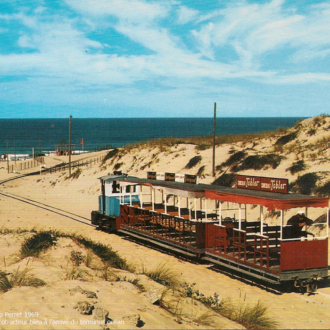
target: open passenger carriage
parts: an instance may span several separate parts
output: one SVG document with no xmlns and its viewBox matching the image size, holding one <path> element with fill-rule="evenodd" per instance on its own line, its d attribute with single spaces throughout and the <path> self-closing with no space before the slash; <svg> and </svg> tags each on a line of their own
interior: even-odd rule
<svg viewBox="0 0 330 330">
<path fill-rule="evenodd" d="M 296 285 L 302 285 L 304 280 L 324 278 L 328 276 L 328 234 L 329 214 L 328 199 L 298 194 L 287 193 L 287 180 L 266 178 L 238 176 L 238 185 L 242 188 L 233 188 L 202 184 L 198 184 L 198 177 L 168 173 L 149 172 L 147 179 L 123 175 L 109 175 L 100 178 L 102 190 L 102 194 L 99 198 L 99 211 L 92 211 L 92 223 L 104 229 L 115 232 L 121 232 L 192 258 L 203 259 L 227 268 L 241 274 L 275 284 L 296 280 Z M 326 214 L 326 223 L 312 223 L 309 218 L 305 227 L 295 224 L 291 217 L 303 210 L 306 216 L 313 210 L 313 218 Z M 270 220 L 265 218 L 266 212 L 271 212 L 279 216 Z M 308 230 L 303 230 L 310 224 Z"/>
</svg>

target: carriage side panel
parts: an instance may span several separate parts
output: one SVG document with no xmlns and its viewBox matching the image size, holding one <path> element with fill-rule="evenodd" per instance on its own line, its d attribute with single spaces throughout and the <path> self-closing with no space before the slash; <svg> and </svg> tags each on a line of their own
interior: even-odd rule
<svg viewBox="0 0 330 330">
<path fill-rule="evenodd" d="M 328 268 L 328 240 L 326 239 L 324 240 L 302 241 L 290 241 L 281 243 L 281 250 L 280 269 L 281 271 L 294 270 L 301 270 L 319 268 Z"/>
</svg>

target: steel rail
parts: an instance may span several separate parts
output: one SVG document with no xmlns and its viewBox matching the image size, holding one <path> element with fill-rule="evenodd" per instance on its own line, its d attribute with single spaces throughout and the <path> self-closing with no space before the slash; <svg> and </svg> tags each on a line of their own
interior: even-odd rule
<svg viewBox="0 0 330 330">
<path fill-rule="evenodd" d="M 92 227 L 96 227 L 97 226 L 90 224 L 90 219 L 73 213 L 53 206 L 43 203 L 27 198 L 20 196 L 17 195 L 0 192 L 0 195 L 9 198 L 40 208 L 59 215 L 81 223 Z M 85 220 L 87 221 L 82 221 Z"/>
</svg>

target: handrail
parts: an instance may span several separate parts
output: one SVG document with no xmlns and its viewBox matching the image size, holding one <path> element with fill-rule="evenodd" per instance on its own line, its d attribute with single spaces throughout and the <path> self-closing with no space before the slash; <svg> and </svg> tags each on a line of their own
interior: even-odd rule
<svg viewBox="0 0 330 330">
<path fill-rule="evenodd" d="M 245 233 L 247 232 L 245 230 L 237 229 L 238 228 L 233 228 L 234 231 L 237 231 Z"/>
<path fill-rule="evenodd" d="M 261 237 L 265 239 L 269 239 L 269 236 L 258 234 L 253 234 L 256 236 Z"/>
<path fill-rule="evenodd" d="M 320 240 L 324 240 L 329 238 L 325 236 L 315 237 L 314 235 L 313 239 L 309 239 L 306 237 L 293 238 L 285 239 L 281 239 L 282 242 L 293 241 L 307 241 Z"/>
<path fill-rule="evenodd" d="M 226 227 L 225 225 L 215 224 L 214 223 L 215 226 L 223 228 L 227 228 Z"/>
<path fill-rule="evenodd" d="M 256 258 L 258 253 L 260 260 L 260 266 L 263 267 L 263 261 L 265 256 L 266 261 L 266 265 L 268 269 L 269 267 L 269 237 L 262 235 L 255 234 L 254 237 L 254 262 L 256 265 Z M 258 244 L 258 242 L 260 246 L 261 247 L 257 248 Z M 266 251 L 262 251 L 265 247 Z M 266 240 L 266 242 L 263 241 Z M 259 238 L 259 243 L 258 241 Z M 265 242 L 265 246 L 264 244 Z"/>
</svg>

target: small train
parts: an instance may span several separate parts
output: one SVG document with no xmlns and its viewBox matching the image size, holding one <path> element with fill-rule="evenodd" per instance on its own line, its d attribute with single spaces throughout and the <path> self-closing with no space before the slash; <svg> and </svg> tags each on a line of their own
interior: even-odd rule
<svg viewBox="0 0 330 330">
<path fill-rule="evenodd" d="M 91 223 L 106 231 L 125 234 L 137 239 L 195 260 L 209 262 L 240 276 L 271 285 L 286 284 L 290 283 L 302 290 L 315 291 L 317 281 L 328 277 L 329 200 L 325 198 L 288 193 L 288 180 L 282 179 L 238 175 L 235 188 L 205 184 L 200 184 L 197 176 L 169 173 L 148 172 L 146 179 L 118 173 L 101 177 L 101 194 L 99 198 L 99 210 L 91 212 Z M 318 213 L 323 222 L 314 222 L 308 218 L 309 212 L 315 217 Z M 306 218 L 305 222 L 294 221 L 297 213 Z"/>
</svg>

